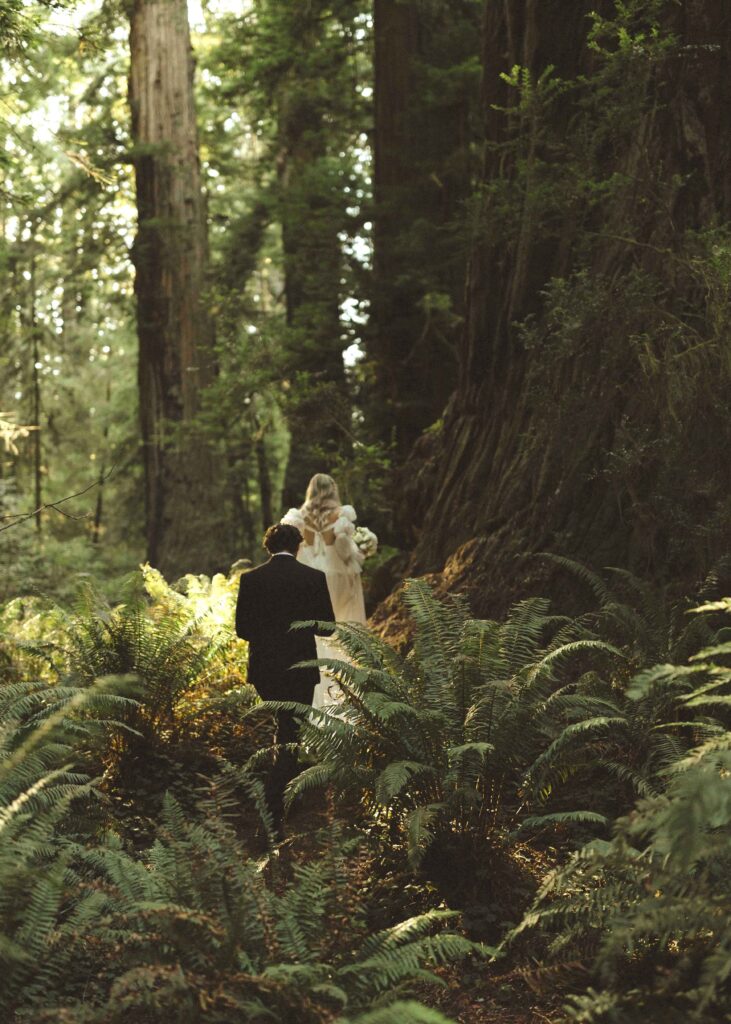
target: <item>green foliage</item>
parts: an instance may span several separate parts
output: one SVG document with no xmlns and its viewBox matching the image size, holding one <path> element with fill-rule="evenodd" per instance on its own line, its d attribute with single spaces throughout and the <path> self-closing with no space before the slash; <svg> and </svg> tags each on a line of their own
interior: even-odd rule
<svg viewBox="0 0 731 1024">
<path fill-rule="evenodd" d="M 730 756 L 728 732 L 691 752 L 668 772 L 664 793 L 640 802 L 632 815 L 619 821 L 613 843 L 595 842 L 571 857 L 567 865 L 549 875 L 534 906 L 512 937 L 531 929 L 547 937 L 549 958 L 568 961 L 577 958 L 592 965 L 597 986 L 571 998 L 568 1019 L 590 1023 L 647 1020 L 648 1013 L 672 1021 L 717 1021 L 729 1012 L 727 970 L 731 938 L 728 927 L 731 894 L 728 887 L 729 781 Z"/>
<path fill-rule="evenodd" d="M 2 674 L 6 684 L 0 688 L 0 709 L 10 709 L 28 726 L 64 712 L 64 726 L 78 737 L 76 760 L 92 775 L 104 775 L 104 787 L 142 818 L 154 811 L 169 785 L 190 803 L 198 773 L 216 771 L 220 759 L 244 760 L 269 737 L 268 727 L 256 732 L 242 725 L 242 713 L 257 697 L 246 681 L 247 645 L 232 637 L 237 578 L 186 576 L 174 590 L 148 565 L 128 579 L 124 603 L 112 607 L 86 582 L 73 615 L 25 599 L 10 603 L 2 616 L 6 661 Z M 109 680 L 101 691 L 95 682 L 100 678 Z"/>
<path fill-rule="evenodd" d="M 215 260 L 215 285 L 227 352 L 224 377 L 215 388 L 239 406 L 274 405 L 286 416 L 289 443 L 286 450 L 267 450 L 267 470 L 278 477 L 287 467 L 285 505 L 300 504 L 308 477 L 350 449 L 354 427 L 351 390 L 343 365 L 343 351 L 357 339 L 359 317 L 343 316 L 340 306 L 352 295 L 363 257 L 352 255 L 353 236 L 362 231 L 368 157 L 361 138 L 368 104 L 361 92 L 367 85 L 369 21 L 359 0 L 295 5 L 259 0 L 242 16 L 224 15 L 215 25 L 218 40 L 207 58 L 216 77 L 214 118 L 223 123 L 208 135 L 216 179 L 214 242 L 222 257 Z M 219 418 L 216 432 L 238 461 L 248 446 L 244 438 L 226 438 L 231 421 Z M 233 106 L 220 116 L 220 81 Z M 276 487 L 273 516 L 279 516 L 281 487 Z M 242 180 L 240 157 L 242 150 L 248 163 Z M 259 478 L 264 513 L 266 481 Z M 236 373 L 244 350 L 245 374 Z M 229 259 L 231 244 L 238 245 L 235 260 Z"/>
<path fill-rule="evenodd" d="M 535 597 L 516 604 L 503 622 L 475 620 L 459 597 L 438 601 L 425 581 L 410 581 L 404 596 L 415 626 L 411 650 L 401 655 L 358 625 L 340 629 L 343 660 L 326 662 L 346 691 L 338 716 L 302 709 L 304 747 L 315 762 L 290 784 L 289 800 L 328 783 L 342 794 L 357 793 L 371 818 L 368 844 L 337 824 L 309 837 L 306 857 L 283 850 L 252 858 L 251 820 L 242 815 L 242 802 L 262 811 L 262 839 L 273 839 L 260 784 L 246 768 L 209 755 L 205 784 L 184 788 L 182 801 L 169 794 L 135 846 L 102 826 L 99 792 L 77 769 L 103 741 L 118 750 L 140 732 L 147 742 L 170 746 L 187 704 L 193 721 L 203 709 L 190 690 L 223 694 L 236 580 L 190 576 L 172 588 L 151 568 L 130 582 L 125 602 L 112 608 L 87 589 L 73 617 L 45 612 L 21 602 L 4 619 L 8 657 L 0 693 L 0 953 L 6 977 L 0 1013 L 18 1020 L 100 1024 L 134 1017 L 154 1022 L 253 1019 L 368 1022 L 444 1020 L 423 1006 L 399 1003 L 444 965 L 489 952 L 453 930 L 454 914 L 439 907 L 384 921 L 378 876 L 405 846 L 413 868 L 433 881 L 476 931 L 497 936 L 532 888 L 519 859 L 536 855 L 545 835 L 574 837 L 605 830 L 607 816 L 641 798 L 634 812 L 619 819 L 612 842 L 597 838 L 548 871 L 534 904 L 502 952 L 537 955 L 569 985 L 568 1020 L 630 1023 L 656 1013 L 708 1024 L 726 1011 L 728 802 L 731 651 L 725 624 L 731 601 L 710 600 L 692 617 L 694 633 L 711 641 L 686 662 L 630 669 L 663 633 L 650 630 L 650 593 L 623 575 L 623 601 L 597 573 L 562 562 L 586 581 L 599 598 L 599 611 L 574 619 L 550 614 L 547 601 Z M 596 635 L 598 622 L 624 637 L 626 655 Z M 135 674 L 134 698 L 126 694 L 130 677 L 93 678 L 110 670 Z M 590 988 L 572 982 L 576 964 L 592 972 Z M 46 665 L 34 683 L 18 673 L 31 665 Z M 248 703 L 239 681 L 228 709 Z M 201 728 L 187 734 L 200 747 L 212 738 Z"/>
<path fill-rule="evenodd" d="M 40 504 L 57 502 L 81 491 L 87 492 L 46 512 L 28 522 L 2 534 L 8 563 L 1 590 L 2 599 L 39 592 L 67 599 L 70 595 L 69 578 L 78 571 L 93 571 L 104 577 L 127 571 L 142 554 L 140 471 L 137 461 L 135 342 L 127 230 L 133 202 L 131 168 L 124 164 L 126 67 L 123 44 L 114 34 L 121 13 L 108 4 L 103 12 L 54 1 L 49 3 L 5 4 L 28 39 L 10 56 L 4 47 L 0 77 L 4 102 L 0 123 L 5 161 L 0 188 L 3 202 L 0 304 L 2 411 L 12 412 L 17 423 L 34 427 L 15 452 L 3 452 L 1 504 L 4 517 L 32 511 Z"/>
<path fill-rule="evenodd" d="M 403 597 L 416 625 L 412 650 L 404 657 L 360 626 L 340 626 L 337 637 L 350 661 L 326 662 L 339 679 L 345 695 L 338 718 L 311 712 L 304 718 L 304 741 L 316 762 L 290 784 L 289 801 L 314 786 L 333 785 L 339 792 L 357 792 L 377 815 L 385 815 L 406 843 L 412 866 L 428 864 L 442 876 L 459 855 L 472 871 L 490 849 L 497 856 L 528 812 L 532 795 L 526 788 L 526 772 L 560 730 L 562 706 L 570 703 L 570 713 L 576 718 L 591 702 L 564 698 L 559 688 L 586 655 L 614 658 L 618 652 L 569 620 L 549 614 L 547 601 L 533 598 L 515 605 L 504 623 L 474 620 L 460 599 L 437 600 L 425 582 L 411 580 Z"/>
<path fill-rule="evenodd" d="M 71 677 L 77 679 L 82 686 L 91 684 L 95 678 L 114 674 L 135 676 L 140 684 L 135 688 L 138 704 L 128 723 L 134 731 L 133 736 L 141 738 L 148 753 L 151 746 L 176 739 L 177 710 L 182 697 L 230 641 L 230 634 L 205 630 L 201 621 L 172 613 L 156 618 L 150 614 L 146 597 L 136 576 L 130 581 L 128 599 L 114 608 L 101 601 L 91 588 L 87 588 L 81 599 L 78 613 L 67 631 L 66 649 Z M 131 738 L 125 738 L 125 746 L 136 745 Z"/>
<path fill-rule="evenodd" d="M 449 1024 L 449 1020 L 440 1013 L 412 1001 L 395 1003 L 388 1007 L 371 1012 L 357 1018 L 352 1024 Z M 350 1024 L 344 1018 L 341 1024 Z"/>
<path fill-rule="evenodd" d="M 70 945 L 87 910 L 92 913 L 97 898 L 90 891 L 70 901 L 69 891 L 81 881 L 71 864 L 84 817 L 80 812 L 95 794 L 87 779 L 72 770 L 77 748 L 94 729 L 70 720 L 70 706 L 93 705 L 97 717 L 110 709 L 118 714 L 122 700 L 97 689 L 60 697 L 55 708 L 42 709 L 43 724 L 31 732 L 27 727 L 28 713 L 38 708 L 18 690 L 2 688 L 0 711 L 0 961 L 3 967 L 3 984 L 0 994 L 0 1014 L 8 1020 L 19 1003 L 44 998 L 57 974 L 62 975 L 74 961 Z"/>
<path fill-rule="evenodd" d="M 57 831 L 70 827 L 70 806 L 89 794 L 89 788 L 66 770 L 46 770 L 68 750 L 34 738 L 13 757 L 3 748 L 0 806 L 2 896 L 0 900 L 0 951 L 5 969 L 0 1011 L 19 1020 L 50 1020 L 63 1011 L 65 1021 L 125 1021 L 131 1013 L 145 1013 L 145 1021 L 191 1020 L 237 1021 L 244 1017 L 326 1022 L 335 1010 L 354 1012 L 389 1002 L 432 976 L 427 969 L 483 951 L 447 928 L 453 914 L 435 911 L 372 934 L 367 922 L 366 859 L 337 833 L 326 838 L 318 860 L 295 870 L 290 883 L 271 886 L 258 863 L 247 859 L 234 827 L 227 822 L 232 800 L 214 781 L 199 821 L 191 821 L 172 798 L 166 799 L 156 841 L 143 860 L 126 853 L 114 835 L 82 845 Z"/>
<path fill-rule="evenodd" d="M 573 574 L 591 589 L 600 607 L 581 617 L 585 626 L 610 641 L 624 653 L 611 674 L 589 670 L 548 700 L 562 709 L 565 724 L 532 765 L 528 774 L 531 786 L 548 795 L 571 778 L 573 791 L 593 793 L 591 809 L 613 818 L 636 797 L 657 793 L 670 766 L 693 746 L 722 733 L 729 723 L 724 707 L 724 697 L 714 691 L 726 685 L 717 668 L 707 663 L 699 645 L 717 643 L 719 615 L 725 606 L 709 604 L 694 610 L 703 614 L 688 615 L 687 602 L 672 603 L 664 588 L 651 585 L 620 569 L 606 570 L 610 581 L 580 564 L 554 555 L 540 556 Z M 672 659 L 686 658 L 687 664 L 671 664 Z"/>
<path fill-rule="evenodd" d="M 725 610 L 723 603 L 713 608 L 708 604 L 694 609 L 689 599 L 678 599 L 670 586 L 641 579 L 624 568 L 606 567 L 603 575 L 569 558 L 543 552 L 540 557 L 572 575 L 585 585 L 593 595 L 598 607 L 585 615 L 585 621 L 624 651 L 630 664 L 643 668 L 655 662 L 685 660 L 713 638 L 715 628 L 714 621 L 704 612 Z M 717 591 L 719 582 L 717 571 L 712 569 L 699 593 Z M 724 572 L 722 559 L 717 568 Z"/>
<path fill-rule="evenodd" d="M 659 733 L 675 728 L 686 735 L 674 747 L 669 744 L 649 786 L 633 812 L 617 821 L 613 842 L 594 840 L 547 876 L 533 906 L 508 939 L 541 947 L 551 962 L 591 966 L 593 986 L 572 995 L 567 1009 L 568 1019 L 591 1024 L 638 1021 L 659 1015 L 670 1021 L 714 1022 L 728 1014 L 729 899 L 728 874 L 729 862 L 731 734 L 728 729 L 731 700 L 731 643 L 721 642 L 692 656 L 689 666 L 661 665 L 638 674 L 628 691 L 629 700 L 654 703 Z M 704 606 L 702 612 L 728 612 L 727 600 Z M 668 723 L 658 711 L 664 699 L 677 719 Z"/>
<path fill-rule="evenodd" d="M 189 683 L 211 688 L 214 662 L 229 639 L 235 580 L 188 577 L 177 591 L 148 569 L 130 582 L 124 603 L 110 608 L 88 587 L 72 618 L 46 615 L 20 635 L 25 666 L 48 651 L 67 658 L 36 682 L 8 679 L 0 689 L 0 956 L 4 971 L 0 1016 L 14 1020 L 121 1021 L 132 1015 L 150 1022 L 175 1020 L 231 1022 L 257 1018 L 325 1024 L 337 1017 L 355 1022 L 368 1010 L 376 1021 L 394 1019 L 390 1004 L 431 980 L 436 967 L 486 952 L 451 929 L 455 915 L 438 908 L 374 930 L 370 925 L 372 857 L 359 840 L 348 839 L 338 825 L 313 840 L 317 851 L 305 863 L 289 865 L 276 855 L 263 862 L 250 858 L 250 838 L 241 839 L 241 798 L 247 794 L 262 809 L 264 831 L 271 831 L 259 785 L 239 769 L 221 762 L 188 807 L 167 795 L 154 827 L 152 846 L 135 851 L 117 834 L 100 830 L 99 791 L 73 768 L 101 743 L 114 745 L 143 737 L 148 759 L 137 768 L 156 771 L 148 743 L 168 743 Z M 411 1002 L 401 1018 L 416 1022 L 444 1020 Z M 110 677 L 95 684 L 93 676 L 112 669 L 130 672 L 134 678 Z M 136 679 L 135 700 L 122 694 Z"/>
<path fill-rule="evenodd" d="M 234 830 L 219 817 L 190 823 L 177 803 L 166 800 L 159 832 L 146 863 L 133 861 L 112 840 L 83 856 L 94 875 L 107 880 L 101 916 L 78 934 L 78 949 L 83 954 L 93 936 L 97 968 L 96 983 L 70 1012 L 70 1020 L 123 1020 L 131 1013 L 145 1012 L 151 1022 L 171 1019 L 232 1021 L 261 1018 L 314 1022 L 327 1021 L 335 1010 L 351 1013 L 391 1001 L 417 981 L 431 979 L 424 966 L 453 961 L 479 951 L 473 944 L 446 929 L 452 915 L 434 911 L 375 934 L 368 934 L 363 886 L 365 863 L 356 846 L 335 836 L 328 837 L 316 860 L 305 867 L 295 867 L 291 881 L 272 888 L 258 864 L 244 858 Z"/>
<path fill-rule="evenodd" d="M 533 29 L 542 41 L 519 66 L 485 68 L 487 163 L 482 185 L 474 192 L 471 223 L 478 262 L 470 282 L 474 329 L 458 408 L 471 409 L 475 379 L 482 390 L 484 435 L 475 430 L 473 445 L 497 454 L 486 461 L 485 476 L 466 473 L 456 489 L 475 536 L 492 533 L 495 522 L 522 523 L 534 541 L 615 565 L 670 583 L 682 579 L 685 588 L 725 551 L 729 517 L 727 466 L 729 369 L 725 326 L 728 316 L 726 215 L 714 183 L 713 127 L 684 136 L 678 96 L 690 97 L 700 121 L 723 100 L 703 100 L 721 49 L 697 45 L 674 0 L 612 2 L 575 20 L 576 34 L 554 33 L 545 5 L 535 9 Z M 453 548 L 448 525 L 461 513 L 455 505 L 451 515 L 429 517 L 439 539 L 425 535 L 420 547 L 427 564 Z M 523 52 L 494 9 L 487 23 L 502 47 L 517 57 Z M 456 450 L 455 417 L 439 455 Z M 713 36 L 714 14 L 705 6 L 696 12 Z M 494 279 L 509 298 L 503 308 L 492 301 Z M 516 418 L 506 427 L 503 399 Z M 483 366 L 496 368 L 481 383 Z"/>
</svg>

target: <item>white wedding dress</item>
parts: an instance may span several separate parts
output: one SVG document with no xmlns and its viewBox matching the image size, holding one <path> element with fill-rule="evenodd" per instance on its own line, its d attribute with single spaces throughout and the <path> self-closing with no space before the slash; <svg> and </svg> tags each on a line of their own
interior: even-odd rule
<svg viewBox="0 0 731 1024">
<path fill-rule="evenodd" d="M 281 521 L 296 526 L 305 538 L 297 556 L 298 560 L 325 573 L 336 621 L 366 623 L 366 617 L 361 575 L 364 557 L 353 539 L 356 517 L 354 506 L 344 505 L 332 510 L 318 525 L 310 521 L 300 509 L 290 509 Z M 331 677 L 322 672 L 313 697 L 313 707 L 320 708 L 338 704 L 337 686 Z M 318 658 L 342 658 L 343 654 L 333 641 L 317 637 Z"/>
</svg>

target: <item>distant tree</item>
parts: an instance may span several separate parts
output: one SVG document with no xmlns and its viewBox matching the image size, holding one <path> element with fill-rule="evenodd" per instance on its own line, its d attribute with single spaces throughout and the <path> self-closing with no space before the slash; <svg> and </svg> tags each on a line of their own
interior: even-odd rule
<svg viewBox="0 0 731 1024">
<path fill-rule="evenodd" d="M 117 572 L 143 558 L 140 453 L 135 386 L 136 345 L 127 232 L 134 198 L 127 156 L 129 148 L 124 97 L 126 86 L 126 44 L 118 38 L 120 11 L 91 11 L 78 25 L 68 16 L 69 32 L 59 33 L 58 5 L 31 6 L 18 4 L 17 37 L 6 44 L 0 74 L 5 104 L 0 115 L 0 136 L 5 156 L 0 167 L 0 406 L 16 424 L 39 426 L 0 453 L 0 503 L 4 521 L 25 523 L 5 536 L 6 571 L 0 591 L 5 595 L 41 591 L 56 596 L 71 584 L 76 571 Z M 27 513 L 81 490 L 85 493 L 64 506 L 64 515 L 51 511 L 27 520 Z M 97 517 L 92 512 L 102 490 L 105 499 Z M 43 521 L 42 538 L 35 536 L 39 518 Z"/>
<path fill-rule="evenodd" d="M 472 183 L 476 104 L 479 76 L 480 3 L 475 0 L 427 3 L 375 0 L 373 12 L 374 58 L 374 202 L 373 223 L 374 258 L 370 316 L 366 348 L 372 378 L 366 402 L 373 434 L 383 440 L 395 441 L 402 456 L 423 430 L 439 417 L 456 379 L 456 331 L 461 318 L 467 248 L 461 224 Z"/>
<path fill-rule="evenodd" d="M 206 212 L 200 174 L 191 46 L 185 0 L 134 0 L 131 11 L 131 60 L 129 94 L 132 116 L 133 155 L 137 191 L 138 231 L 133 251 L 138 324 L 140 409 L 145 470 L 147 545 L 149 560 L 167 574 L 209 570 L 218 564 L 216 519 L 220 516 L 210 454 L 195 424 L 202 390 L 213 377 L 212 326 L 204 305 L 207 246 Z"/>
<path fill-rule="evenodd" d="M 268 141 L 262 157 L 276 173 L 266 181 L 266 200 L 280 233 L 285 325 L 280 330 L 280 375 L 287 381 L 286 408 L 292 439 L 285 481 L 285 502 L 297 502 L 310 475 L 326 468 L 351 445 L 352 400 L 342 356 L 350 341 L 340 308 L 349 291 L 349 270 L 344 241 L 363 220 L 363 185 L 355 153 L 368 108 L 360 89 L 367 84 L 365 51 L 368 24 L 362 0 L 300 4 L 257 0 L 249 24 L 247 72 L 242 83 L 242 97 L 258 111 Z"/>
</svg>

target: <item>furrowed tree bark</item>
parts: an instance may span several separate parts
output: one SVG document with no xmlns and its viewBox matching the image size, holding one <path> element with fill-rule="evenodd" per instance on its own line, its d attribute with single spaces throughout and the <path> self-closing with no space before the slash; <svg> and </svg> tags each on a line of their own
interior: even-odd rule
<svg viewBox="0 0 731 1024">
<path fill-rule="evenodd" d="M 145 471 L 147 558 L 169 576 L 211 570 L 219 566 L 221 535 L 213 460 L 195 424 L 201 392 L 213 375 L 212 328 L 203 300 L 207 255 L 207 226 L 200 172 L 193 86 L 193 62 L 185 0 L 134 0 L 131 10 L 129 99 L 131 106 L 138 216 L 138 231 L 133 250 L 139 345 L 139 399 Z"/>
<path fill-rule="evenodd" d="M 571 81 L 596 73 L 599 59 L 586 39 L 592 0 L 528 0 L 500 3 L 485 3 L 482 101 L 486 147 L 481 206 L 467 274 L 465 322 L 459 349 L 459 376 L 441 432 L 419 441 L 407 470 L 404 507 L 410 509 L 416 547 L 411 572 L 443 571 L 448 585 L 471 587 L 478 612 L 493 614 L 521 592 L 528 569 L 518 556 L 549 549 L 595 565 L 618 565 L 652 578 L 691 585 L 728 551 L 729 425 L 728 294 L 712 268 L 730 250 L 726 226 L 731 210 L 731 127 L 721 114 L 731 102 L 731 10 L 719 0 L 692 0 L 666 4 L 661 29 L 676 40 L 666 53 L 648 50 L 643 64 L 642 42 L 620 54 L 636 84 L 635 95 L 625 95 L 626 122 L 608 128 L 606 108 L 595 115 L 604 134 L 584 139 L 595 146 L 607 197 L 569 186 L 560 212 L 541 207 L 554 161 L 583 160 L 584 154 L 562 150 L 591 99 L 590 86 L 578 85 L 544 108 L 550 132 L 501 77 L 517 64 L 528 70 L 534 85 L 551 64 L 555 75 Z M 495 197 L 512 197 L 519 209 L 506 230 Z M 603 3 L 599 12 L 614 18 L 615 5 Z"/>
</svg>

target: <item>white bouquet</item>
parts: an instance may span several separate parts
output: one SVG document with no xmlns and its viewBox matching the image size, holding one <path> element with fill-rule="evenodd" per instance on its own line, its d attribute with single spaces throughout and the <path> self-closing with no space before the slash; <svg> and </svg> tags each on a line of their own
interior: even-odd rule
<svg viewBox="0 0 731 1024">
<path fill-rule="evenodd" d="M 365 559 L 375 554 L 378 549 L 378 538 L 371 530 L 364 526 L 359 526 L 355 528 L 352 539 Z"/>
</svg>

